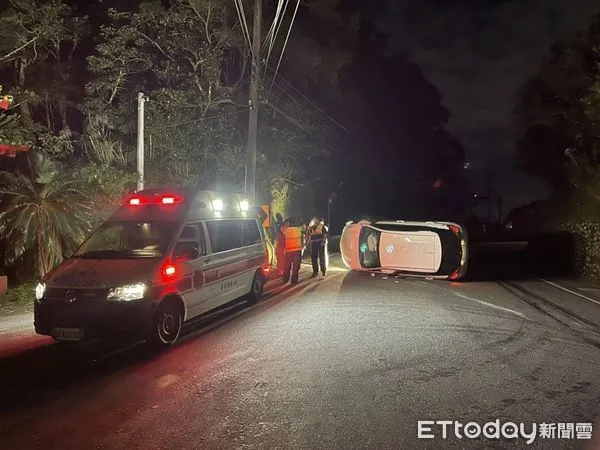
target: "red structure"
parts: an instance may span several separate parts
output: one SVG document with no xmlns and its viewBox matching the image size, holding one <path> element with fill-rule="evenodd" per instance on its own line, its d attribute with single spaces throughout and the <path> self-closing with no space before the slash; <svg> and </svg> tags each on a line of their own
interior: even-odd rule
<svg viewBox="0 0 600 450">
<path fill-rule="evenodd" d="M 25 152 L 29 150 L 31 146 L 27 145 L 16 145 L 4 144 L 0 143 L 0 156 L 2 156 L 15 157 L 17 152 Z"/>
</svg>

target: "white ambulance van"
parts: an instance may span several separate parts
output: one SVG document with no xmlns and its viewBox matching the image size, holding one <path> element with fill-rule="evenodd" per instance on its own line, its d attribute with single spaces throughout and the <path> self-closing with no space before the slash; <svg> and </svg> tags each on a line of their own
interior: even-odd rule
<svg viewBox="0 0 600 450">
<path fill-rule="evenodd" d="M 262 294 L 268 262 L 264 234 L 254 210 L 243 195 L 184 189 L 169 191 L 145 190 L 128 197 L 115 213 L 90 236 L 71 257 L 47 274 L 36 287 L 35 328 L 37 333 L 54 337 L 57 341 L 75 341 L 121 337 L 141 337 L 160 345 L 173 344 L 179 336 L 184 322 L 243 296 L 250 302 L 256 302 Z"/>
</svg>

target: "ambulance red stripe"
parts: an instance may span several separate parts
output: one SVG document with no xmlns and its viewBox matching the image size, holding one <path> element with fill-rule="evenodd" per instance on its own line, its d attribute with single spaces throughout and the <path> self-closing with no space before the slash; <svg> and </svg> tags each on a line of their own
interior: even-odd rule
<svg viewBox="0 0 600 450">
<path fill-rule="evenodd" d="M 220 266 L 204 270 L 196 271 L 194 274 L 194 286 L 196 290 L 207 285 L 210 285 L 228 278 L 235 276 L 252 269 L 261 266 L 265 263 L 265 256 L 258 256 L 251 259 L 246 259 L 221 265 Z"/>
</svg>

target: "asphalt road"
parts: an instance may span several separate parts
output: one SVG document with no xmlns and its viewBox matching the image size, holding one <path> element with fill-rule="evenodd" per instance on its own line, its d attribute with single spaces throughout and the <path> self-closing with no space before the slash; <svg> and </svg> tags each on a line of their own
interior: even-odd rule
<svg viewBox="0 0 600 450">
<path fill-rule="evenodd" d="M 95 346 L 76 349 L 26 334 L 13 336 L 11 349 L 0 361 L 0 448 L 116 449 L 301 448 L 333 449 L 372 448 L 583 448 L 589 441 L 574 439 L 537 439 L 529 446 L 524 439 L 458 439 L 451 432 L 445 440 L 436 427 L 434 439 L 418 440 L 418 420 L 443 420 L 484 423 L 489 421 L 534 423 L 593 423 L 600 398 L 600 301 L 595 287 L 567 281 L 547 282 L 536 278 L 510 279 L 522 259 L 496 257 L 484 264 L 501 272 L 474 270 L 475 276 L 461 283 L 381 277 L 332 269 L 326 279 L 306 280 L 294 288 L 272 284 L 265 300 L 252 308 L 241 304 L 191 326 L 180 343 L 162 354 L 148 354 L 140 345 L 117 350 Z M 9 335 L 0 335 L 0 339 L 9 342 Z"/>
</svg>

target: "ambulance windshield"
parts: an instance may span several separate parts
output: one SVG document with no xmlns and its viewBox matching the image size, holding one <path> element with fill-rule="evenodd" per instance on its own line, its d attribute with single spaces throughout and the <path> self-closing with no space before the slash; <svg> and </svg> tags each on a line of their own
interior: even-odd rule
<svg viewBox="0 0 600 450">
<path fill-rule="evenodd" d="M 136 222 L 112 222 L 105 224 L 93 233 L 74 255 L 74 257 L 96 259 L 119 259 L 142 258 L 154 258 L 163 256 L 173 237 L 176 230 L 176 224 L 165 222 L 140 223 Z"/>
</svg>

